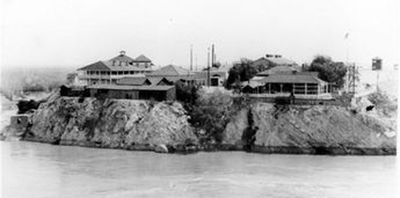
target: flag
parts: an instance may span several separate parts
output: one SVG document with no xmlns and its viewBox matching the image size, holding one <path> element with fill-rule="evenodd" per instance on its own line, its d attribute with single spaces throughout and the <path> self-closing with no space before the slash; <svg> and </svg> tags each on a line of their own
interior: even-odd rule
<svg viewBox="0 0 400 198">
<path fill-rule="evenodd" d="M 349 33 L 346 33 L 344 37 L 344 39 L 348 39 L 349 35 Z"/>
</svg>

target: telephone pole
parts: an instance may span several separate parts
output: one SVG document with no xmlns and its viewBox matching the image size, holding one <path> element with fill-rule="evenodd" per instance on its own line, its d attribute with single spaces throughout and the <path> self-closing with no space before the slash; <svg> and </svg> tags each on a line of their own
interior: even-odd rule
<svg viewBox="0 0 400 198">
<path fill-rule="evenodd" d="M 215 62 L 215 54 L 214 56 L 215 53 L 214 48 L 214 44 L 212 44 L 211 60 L 211 67 L 213 67 L 215 63 L 214 60 Z"/>
<path fill-rule="evenodd" d="M 210 84 L 210 49 L 208 46 L 207 51 L 207 85 L 209 88 Z"/>
<path fill-rule="evenodd" d="M 194 46 L 190 45 L 190 71 L 193 71 L 193 47 Z"/>
</svg>

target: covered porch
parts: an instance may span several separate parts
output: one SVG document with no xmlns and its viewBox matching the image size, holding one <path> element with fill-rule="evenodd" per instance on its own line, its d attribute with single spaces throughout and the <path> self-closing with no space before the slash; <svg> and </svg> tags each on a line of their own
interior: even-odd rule
<svg viewBox="0 0 400 198">
<path fill-rule="evenodd" d="M 243 93 L 248 93 L 255 97 L 282 97 L 289 96 L 292 92 L 296 98 L 311 99 L 331 99 L 333 98 L 331 94 L 333 90 L 332 84 L 326 82 L 316 77 L 311 76 L 295 75 L 279 75 L 275 76 L 266 77 L 261 79 L 255 79 L 245 84 L 246 85 L 242 88 Z"/>
</svg>

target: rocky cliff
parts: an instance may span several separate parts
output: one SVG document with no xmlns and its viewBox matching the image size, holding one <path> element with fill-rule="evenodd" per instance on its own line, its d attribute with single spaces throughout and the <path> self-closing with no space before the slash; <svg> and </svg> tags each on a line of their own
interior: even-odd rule
<svg viewBox="0 0 400 198">
<path fill-rule="evenodd" d="M 30 131 L 24 138 L 24 140 L 50 143 L 64 145 L 74 145 L 94 147 L 115 148 L 134 150 L 152 150 L 161 152 L 184 151 L 191 149 L 191 145 L 197 144 L 197 138 L 187 120 L 188 119 L 182 106 L 178 103 L 153 103 L 144 101 L 128 100 L 115 100 L 111 99 L 99 100 L 92 98 L 81 99 L 74 97 L 61 97 L 56 94 L 49 98 L 47 102 L 40 105 L 39 109 L 31 116 L 31 125 Z"/>
<path fill-rule="evenodd" d="M 201 138 L 196 136 L 193 128 L 188 121 L 189 117 L 180 103 L 153 103 L 148 101 L 124 100 L 66 97 L 60 97 L 57 93 L 48 98 L 30 118 L 31 125 L 23 139 L 30 141 L 36 141 L 64 145 L 72 145 L 107 148 L 113 148 L 133 150 L 150 150 L 160 152 L 189 152 L 199 150 L 241 150 L 264 153 L 315 154 L 352 155 L 389 155 L 396 154 L 396 129 L 397 105 L 388 107 L 374 104 L 364 99 L 354 101 L 351 107 L 317 105 L 313 106 L 277 105 L 266 103 L 256 103 L 247 105 L 232 117 L 223 132 L 222 144 L 214 143 L 207 145 L 199 144 Z"/>
<path fill-rule="evenodd" d="M 388 124 L 383 117 L 377 118 L 378 112 L 368 111 L 358 111 L 344 107 L 336 106 L 276 106 L 272 104 L 260 103 L 256 103 L 238 113 L 227 126 L 224 132 L 224 148 L 229 149 L 246 149 L 253 152 L 272 153 L 315 154 L 337 154 L 378 155 L 395 154 L 396 150 L 395 123 Z"/>
</svg>

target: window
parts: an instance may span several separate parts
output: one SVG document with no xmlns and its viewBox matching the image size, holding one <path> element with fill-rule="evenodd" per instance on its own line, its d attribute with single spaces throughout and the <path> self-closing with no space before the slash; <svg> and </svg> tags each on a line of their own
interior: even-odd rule
<svg viewBox="0 0 400 198">
<path fill-rule="evenodd" d="M 318 94 L 318 84 L 307 84 L 307 94 L 312 94 L 314 95 Z"/>
</svg>

